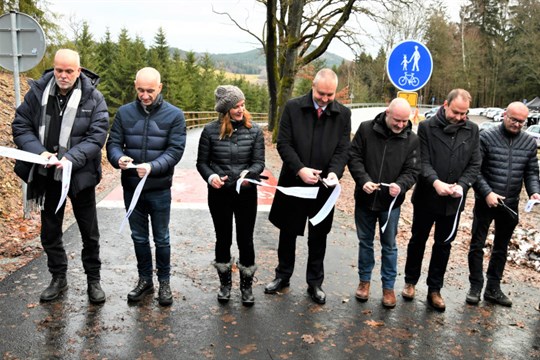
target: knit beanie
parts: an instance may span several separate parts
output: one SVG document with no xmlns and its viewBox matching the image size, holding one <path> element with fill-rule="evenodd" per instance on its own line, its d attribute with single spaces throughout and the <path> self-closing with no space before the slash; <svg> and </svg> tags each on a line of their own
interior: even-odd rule
<svg viewBox="0 0 540 360">
<path fill-rule="evenodd" d="M 221 85 L 216 88 L 215 93 L 215 102 L 216 100 L 215 109 L 217 112 L 225 114 L 231 109 L 240 101 L 246 99 L 243 93 L 238 87 L 231 85 Z"/>
</svg>

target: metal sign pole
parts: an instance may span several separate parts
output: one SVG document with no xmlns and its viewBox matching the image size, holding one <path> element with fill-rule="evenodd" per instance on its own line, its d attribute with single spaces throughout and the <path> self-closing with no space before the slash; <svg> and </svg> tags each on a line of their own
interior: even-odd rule
<svg viewBox="0 0 540 360">
<path fill-rule="evenodd" d="M 17 12 L 12 11 L 10 12 L 11 24 L 12 52 L 14 81 L 15 93 L 15 97 L 16 107 L 20 106 L 20 84 L 19 71 L 19 67 L 18 52 L 19 54 L 17 43 Z"/>
<path fill-rule="evenodd" d="M 15 99 L 15 103 L 17 109 L 21 103 L 20 94 L 20 86 L 19 65 L 17 37 L 18 28 L 17 27 L 17 11 L 10 11 L 11 27 L 12 52 L 13 66 L 14 87 Z M 24 218 L 30 218 L 30 213 L 27 200 L 27 184 L 24 182 L 22 182 L 22 201 Z"/>
<path fill-rule="evenodd" d="M 0 66 L 8 70 L 13 71 L 15 103 L 17 109 L 21 103 L 20 88 L 20 72 L 29 70 L 39 63 L 43 57 L 46 45 L 45 40 L 44 33 L 40 25 L 32 18 L 28 15 L 13 10 L 8 14 L 0 15 Z M 30 210 L 26 202 L 27 185 L 23 181 L 22 188 L 24 218 L 30 217 Z"/>
</svg>

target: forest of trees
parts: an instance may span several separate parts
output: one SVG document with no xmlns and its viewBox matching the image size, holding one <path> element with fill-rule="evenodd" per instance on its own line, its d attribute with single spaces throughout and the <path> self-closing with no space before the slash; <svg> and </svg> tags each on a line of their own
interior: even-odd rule
<svg viewBox="0 0 540 360">
<path fill-rule="evenodd" d="M 392 2 L 393 6 L 386 9 L 372 33 L 378 33 L 380 47 L 376 56 L 361 51 L 352 62 L 346 61 L 334 68 L 340 77 L 339 98 L 346 103 L 354 93 L 354 102 L 386 102 L 395 96 L 397 91 L 388 80 L 385 67 L 387 54 L 398 41 L 413 39 L 424 43 L 433 55 L 434 68 L 431 80 L 420 92 L 420 98 L 427 104 L 433 96 L 440 105 L 451 88 L 461 87 L 469 90 L 473 96 L 473 107 L 504 106 L 512 100 L 530 99 L 540 94 L 540 60 L 538 43 L 540 43 L 540 0 L 467 0 L 461 9 L 459 22 L 452 22 L 440 0 L 417 2 L 404 0 Z M 213 91 L 218 84 L 229 83 L 239 86 L 246 93 L 248 109 L 253 112 L 267 112 L 269 95 L 266 85 L 251 83 L 239 76 L 234 78 L 217 68 L 208 55 L 197 57 L 192 51 L 183 56 L 176 52 L 171 53 L 164 30 L 157 28 L 153 44 L 148 48 L 139 36 L 132 37 L 126 28 L 114 40 L 108 31 L 103 39 L 96 39 L 86 21 L 73 25 L 71 34 L 60 33 L 54 16 L 39 8 L 40 0 L 19 0 L 19 10 L 34 17 L 44 26 L 50 45 L 42 64 L 28 73 L 32 77 L 38 77 L 43 70 L 51 66 L 53 53 L 60 47 L 70 47 L 80 52 L 83 66 L 99 74 L 102 80 L 99 87 L 106 97 L 112 114 L 121 105 L 134 99 L 133 80 L 136 70 L 144 66 L 152 66 L 161 71 L 165 98 L 186 111 L 212 111 L 214 103 Z M 310 90 L 312 76 L 326 64 L 317 58 L 299 68 L 292 97 Z M 0 0 L 0 12 L 8 12 L 13 5 L 14 0 Z"/>
</svg>

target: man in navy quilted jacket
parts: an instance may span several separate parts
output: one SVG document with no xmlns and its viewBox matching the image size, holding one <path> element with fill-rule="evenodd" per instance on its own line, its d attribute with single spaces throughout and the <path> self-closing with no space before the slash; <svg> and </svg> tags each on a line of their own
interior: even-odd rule
<svg viewBox="0 0 540 360">
<path fill-rule="evenodd" d="M 135 194 L 135 190 L 141 179 L 148 175 L 140 196 L 129 218 L 137 261 L 139 280 L 135 288 L 127 296 L 129 302 L 136 302 L 142 300 L 144 296 L 154 292 L 152 254 L 149 239 L 149 217 L 151 221 L 154 241 L 157 273 L 159 284 L 158 300 L 160 305 L 165 306 L 171 305 L 173 300 L 170 284 L 170 244 L 169 227 L 171 200 L 171 188 L 175 165 L 180 161 L 185 147 L 186 135 L 186 126 L 183 112 L 178 108 L 163 100 L 161 93 L 162 88 L 160 73 L 154 68 L 147 67 L 138 71 L 135 80 L 136 100 L 119 108 L 110 132 L 107 144 L 107 155 L 110 162 L 114 167 L 122 169 L 121 179 L 124 192 L 124 201 L 127 210 Z M 129 167 L 136 164 L 136 168 Z"/>
<path fill-rule="evenodd" d="M 520 195 L 523 183 L 530 198 L 540 200 L 540 191 L 539 172 L 536 143 L 533 138 L 521 130 L 527 120 L 528 109 L 522 102 L 513 102 L 507 108 L 502 124 L 480 133 L 480 147 L 482 158 L 482 165 L 480 173 L 474 186 L 475 196 L 474 216 L 469 254 L 468 253 L 470 289 L 466 297 L 466 303 L 478 305 L 484 282 L 483 271 L 483 250 L 491 222 L 495 221 L 495 234 L 487 274 L 487 282 L 484 294 L 484 300 L 506 306 L 511 306 L 512 302 L 502 291 L 500 287 L 507 256 L 507 248 L 514 230 L 518 222 L 518 210 Z"/>
</svg>

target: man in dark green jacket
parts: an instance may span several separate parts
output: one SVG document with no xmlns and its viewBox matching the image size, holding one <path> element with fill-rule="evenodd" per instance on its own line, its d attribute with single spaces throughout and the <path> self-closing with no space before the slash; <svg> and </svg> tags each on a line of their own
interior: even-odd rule
<svg viewBox="0 0 540 360">
<path fill-rule="evenodd" d="M 400 212 L 400 205 L 404 202 L 405 194 L 416 182 L 420 168 L 419 138 L 412 130 L 412 124 L 409 119 L 411 108 L 408 102 L 402 98 L 396 98 L 390 104 L 387 110 L 381 113 L 373 120 L 361 123 L 352 140 L 348 165 L 350 172 L 356 183 L 355 194 L 355 219 L 359 241 L 358 271 L 360 280 L 356 293 L 356 298 L 361 301 L 367 301 L 369 297 L 371 274 L 375 263 L 373 245 L 377 219 L 379 222 L 382 254 L 381 274 L 383 293 L 382 305 L 392 309 L 396 304 L 394 285 L 397 272 L 397 259 L 398 255 L 396 237 Z"/>
</svg>

